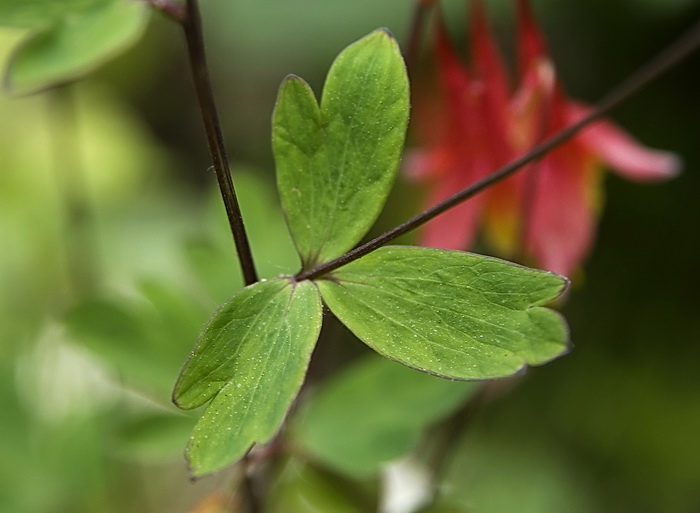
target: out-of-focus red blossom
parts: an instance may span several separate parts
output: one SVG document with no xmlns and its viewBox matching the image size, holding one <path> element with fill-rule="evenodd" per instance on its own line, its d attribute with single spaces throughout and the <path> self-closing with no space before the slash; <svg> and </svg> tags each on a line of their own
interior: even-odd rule
<svg viewBox="0 0 700 513">
<path fill-rule="evenodd" d="M 429 205 L 438 202 L 480 179 L 587 114 L 591 108 L 567 98 L 558 82 L 546 45 L 526 0 L 518 0 L 518 46 L 519 83 L 516 90 L 510 88 L 508 74 L 489 28 L 481 1 L 471 0 L 471 65 L 468 69 L 460 60 L 439 17 L 436 32 L 435 51 L 438 91 L 437 98 L 419 96 L 413 100 L 417 123 L 417 137 L 423 146 L 406 160 L 409 177 L 430 182 Z M 638 181 L 656 181 L 670 178 L 678 172 L 679 162 L 673 154 L 643 147 L 629 135 L 609 121 L 600 121 L 527 168 L 428 223 L 420 234 L 422 245 L 464 250 L 472 244 L 480 227 L 496 250 L 508 258 L 520 254 L 541 267 L 563 274 L 570 274 L 588 253 L 594 237 L 596 215 L 600 207 L 601 167 L 606 166 L 627 178 Z"/>
</svg>

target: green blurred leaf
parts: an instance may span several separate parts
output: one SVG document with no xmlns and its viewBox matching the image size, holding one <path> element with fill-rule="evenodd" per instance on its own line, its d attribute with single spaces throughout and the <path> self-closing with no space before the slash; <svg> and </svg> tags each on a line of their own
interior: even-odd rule
<svg viewBox="0 0 700 513">
<path fill-rule="evenodd" d="M 120 453 L 127 456 L 141 460 L 158 460 L 182 457 L 182 449 L 184 442 L 188 440 L 195 422 L 192 417 L 181 415 L 168 414 L 164 413 L 155 413 L 135 419 L 131 419 L 119 428 L 116 435 Z"/>
<path fill-rule="evenodd" d="M 196 301 L 188 288 L 174 285 L 165 281 L 154 279 L 149 279 L 142 282 L 139 287 L 139 291 L 150 304 L 143 307 L 143 318 L 150 345 L 159 365 L 163 367 L 170 377 L 168 381 L 169 389 L 173 378 L 181 368 L 183 357 L 191 350 L 192 342 L 200 332 L 202 324 L 209 314 L 209 308 L 203 306 L 203 302 Z"/>
<path fill-rule="evenodd" d="M 328 307 L 355 335 L 381 354 L 422 371 L 454 379 L 488 379 L 508 376 L 524 370 L 526 366 L 543 364 L 567 352 L 569 347 L 566 323 L 558 313 L 540 306 L 557 299 L 567 284 L 564 278 L 551 273 L 530 269 L 496 259 L 467 253 L 427 248 L 393 246 L 380 249 L 335 271 L 331 279 L 318 281 L 318 286 Z"/>
<path fill-rule="evenodd" d="M 206 310 L 194 300 L 188 290 L 153 279 L 141 283 L 140 290 L 142 296 L 139 301 L 132 298 L 87 299 L 71 310 L 66 319 L 67 329 L 73 337 L 96 354 L 130 386 L 164 403 L 169 396 L 173 378 L 181 367 L 182 360 L 191 346 L 191 341 L 195 339 L 207 314 Z"/>
<path fill-rule="evenodd" d="M 700 491 L 696 485 L 700 480 L 700 445 L 696 442 L 700 427 L 700 401 L 696 359 L 691 360 L 689 369 L 680 360 L 690 357 L 675 348 L 673 359 L 662 356 L 653 344 L 668 336 L 668 340 L 700 340 L 700 325 L 695 318 L 696 329 L 692 334 L 681 325 L 678 336 L 670 335 L 685 314 L 674 319 L 666 318 L 662 312 L 666 305 L 655 303 L 653 309 L 647 310 L 635 302 L 634 308 L 642 326 L 630 326 L 634 319 L 633 313 L 605 336 L 606 348 L 584 354 L 563 366 L 538 387 L 533 383 L 520 391 L 522 395 L 513 400 L 508 412 L 519 417 L 526 413 L 546 422 L 553 429 L 552 436 L 560 440 L 572 441 L 585 456 L 585 468 L 598 479 L 603 472 L 606 480 L 596 487 L 618 506 L 617 511 L 656 511 L 695 512 L 700 504 Z M 635 353 L 619 354 L 621 343 L 641 344 Z M 645 328 L 647 339 L 628 332 Z M 656 327 L 644 326 L 648 316 L 655 316 L 651 324 L 664 323 Z M 598 325 L 587 327 L 594 333 L 599 333 Z M 595 380 L 590 380 L 591 369 L 595 369 Z M 534 419 L 531 423 L 535 429 L 540 423 Z M 619 327 L 625 330 L 624 336 L 620 335 Z"/>
<path fill-rule="evenodd" d="M 270 513 L 362 513 L 376 510 L 375 501 L 369 499 L 355 486 L 334 476 L 296 460 L 289 460 L 284 466 L 270 489 L 270 495 L 264 511 Z"/>
<path fill-rule="evenodd" d="M 31 27 L 52 22 L 58 19 L 100 4 L 106 4 L 113 0 L 0 0 L 0 26 Z"/>
<path fill-rule="evenodd" d="M 405 67 L 396 42 L 386 30 L 377 30 L 344 50 L 334 62 L 329 72 L 323 92 L 320 109 L 310 87 L 299 77 L 289 76 L 281 86 L 273 118 L 273 147 L 277 169 L 278 188 L 291 232 L 305 268 L 335 258 L 351 248 L 364 236 L 378 216 L 394 181 L 404 141 L 408 115 L 408 84 Z"/>
<path fill-rule="evenodd" d="M 236 186 L 243 215 L 245 220 L 259 275 L 267 279 L 282 274 L 290 274 L 298 269 L 299 263 L 277 196 L 270 182 L 261 178 L 260 170 L 237 168 L 232 171 L 236 177 Z M 191 270 L 201 284 L 204 292 L 211 297 L 215 305 L 221 304 L 231 297 L 232 293 L 243 286 L 239 265 L 236 260 L 228 221 L 218 188 L 210 195 L 206 209 L 202 229 L 198 230 L 196 237 L 189 240 L 184 249 L 184 255 Z"/>
<path fill-rule="evenodd" d="M 183 254 L 188 266 L 204 293 L 220 304 L 231 296 L 231 291 L 241 288 L 243 285 L 239 266 L 232 262 L 231 253 L 223 250 L 211 241 L 199 238 L 186 241 L 183 250 Z"/>
<path fill-rule="evenodd" d="M 39 91 L 48 87 L 72 80 L 91 71 L 116 55 L 135 42 L 141 35 L 145 27 L 149 12 L 148 3 L 123 0 L 112 0 L 60 19 L 54 24 L 38 33 L 21 45 L 11 60 L 5 76 L 5 85 L 11 93 L 26 94 Z"/>
<path fill-rule="evenodd" d="M 463 440 L 456 444 L 450 456 L 451 463 L 441 488 L 442 492 L 434 511 L 467 511 L 471 513 L 503 513 L 507 512 L 530 513 L 554 512 L 583 513 L 606 511 L 592 494 L 588 477 L 579 470 L 555 444 L 536 433 L 532 433 L 515 428 L 509 432 L 481 423 L 478 419 L 475 426 L 471 426 Z"/>
<path fill-rule="evenodd" d="M 139 304 L 125 304 L 117 300 L 93 299 L 85 301 L 74 308 L 66 317 L 66 326 L 71 336 L 102 358 L 126 382 L 147 390 L 164 392 L 172 377 L 159 363 L 163 357 L 154 348 L 150 338 L 144 316 L 148 312 Z"/>
<path fill-rule="evenodd" d="M 364 477 L 376 472 L 382 464 L 402 456 L 415 447 L 426 428 L 458 407 L 476 390 L 479 384 L 449 381 L 410 369 L 385 358 L 371 356 L 336 376 L 311 398 L 294 429 L 296 437 L 305 449 L 325 464 L 354 476 Z"/>
<path fill-rule="evenodd" d="M 320 329 L 322 312 L 319 294 L 312 282 L 294 283 L 285 277 L 257 283 L 239 291 L 215 314 L 204 329 L 196 346 L 176 383 L 173 398 L 178 406 L 188 409 L 195 408 L 215 397 L 197 424 L 187 449 L 188 460 L 194 477 L 217 470 L 242 456 L 254 442 L 263 443 L 269 440 L 279 428 L 290 405 L 301 385 Z"/>
</svg>

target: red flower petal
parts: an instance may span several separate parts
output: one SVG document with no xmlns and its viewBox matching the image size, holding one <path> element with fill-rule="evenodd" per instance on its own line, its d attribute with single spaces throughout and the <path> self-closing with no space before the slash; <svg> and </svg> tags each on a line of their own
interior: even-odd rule
<svg viewBox="0 0 700 513">
<path fill-rule="evenodd" d="M 518 56 L 518 63 L 521 75 L 523 76 L 541 59 L 548 58 L 549 54 L 545 40 L 539 27 L 535 19 L 529 0 L 517 0 L 518 38 L 517 46 Z"/>
<path fill-rule="evenodd" d="M 571 145 L 553 152 L 540 162 L 536 170 L 537 175 L 532 210 L 529 214 L 528 226 L 525 238 L 527 252 L 532 255 L 540 266 L 551 271 L 567 275 L 576 268 L 587 254 L 592 243 L 595 227 L 596 202 L 592 191 L 598 187 L 598 174 L 594 161 Z"/>
<path fill-rule="evenodd" d="M 408 164 L 412 176 L 429 176 L 438 177 L 438 181 L 428 198 L 429 206 L 439 202 L 480 179 L 495 168 L 494 160 L 489 153 L 504 131 L 499 122 L 494 123 L 485 99 L 486 89 L 481 81 L 470 75 L 458 57 L 441 19 L 436 32 L 436 55 L 438 64 L 439 84 L 444 100 L 443 107 L 444 128 L 441 140 L 423 152 L 413 156 Z M 455 208 L 428 224 L 421 232 L 421 244 L 451 249 L 465 249 L 473 240 L 484 199 L 478 198 L 470 201 Z"/>
<path fill-rule="evenodd" d="M 616 125 L 609 121 L 602 120 L 584 130 L 576 137 L 587 149 L 620 175 L 631 180 L 646 182 L 665 180 L 675 177 L 680 171 L 680 159 L 673 153 L 644 147 L 630 135 Z M 567 116 L 571 124 L 590 113 L 590 108 L 582 104 L 569 102 Z"/>
<path fill-rule="evenodd" d="M 450 249 L 465 250 L 470 246 L 476 235 L 480 213 L 483 207 L 484 195 L 480 195 L 451 209 L 427 223 L 420 232 L 420 244 L 424 246 Z M 451 173 L 439 182 L 428 198 L 427 204 L 432 206 L 472 183 L 459 173 Z"/>
<path fill-rule="evenodd" d="M 417 130 L 425 147 L 406 158 L 408 170 L 414 178 L 433 178 L 428 204 L 433 205 L 470 185 L 587 114 L 591 109 L 567 99 L 557 79 L 544 37 L 536 23 L 528 0 L 518 0 L 518 57 L 521 85 L 514 95 L 509 92 L 508 75 L 488 25 L 481 0 L 471 0 L 472 70 L 467 70 L 454 49 L 443 23 L 439 20 L 435 49 L 438 75 L 438 101 L 431 103 L 418 95 L 414 111 L 423 123 Z M 670 178 L 678 172 L 679 162 L 674 154 L 645 148 L 612 122 L 600 121 L 522 171 L 428 223 L 420 234 L 423 245 L 466 250 L 482 223 L 491 241 L 509 257 L 523 253 L 544 268 L 564 274 L 573 272 L 590 250 L 595 233 L 595 222 L 599 207 L 601 164 L 605 163 L 624 176 L 641 182 Z"/>
<path fill-rule="evenodd" d="M 472 0 L 471 25 L 471 42 L 474 70 L 486 86 L 486 95 L 495 111 L 506 119 L 506 112 L 509 101 L 510 90 L 508 74 L 488 24 L 482 0 Z"/>
</svg>

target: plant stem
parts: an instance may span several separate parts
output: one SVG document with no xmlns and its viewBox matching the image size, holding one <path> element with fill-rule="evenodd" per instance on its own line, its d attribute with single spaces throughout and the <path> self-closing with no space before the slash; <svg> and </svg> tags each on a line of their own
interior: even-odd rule
<svg viewBox="0 0 700 513">
<path fill-rule="evenodd" d="M 209 75 L 205 52 L 201 18 L 196 0 L 187 0 L 184 10 L 181 5 L 165 0 L 151 0 L 152 5 L 166 14 L 181 25 L 186 39 L 192 76 L 214 168 L 243 274 L 245 284 L 249 285 L 258 281 L 256 270 L 230 171 L 220 124 Z"/>
<path fill-rule="evenodd" d="M 464 405 L 438 426 L 441 431 L 436 437 L 437 443 L 433 453 L 427 462 L 431 471 L 432 481 L 435 484 L 443 482 L 453 458 L 460 439 L 481 409 L 487 401 L 487 387 L 497 384 L 498 380 L 484 383 Z M 440 490 L 436 487 L 433 492 L 435 501 Z"/>
<path fill-rule="evenodd" d="M 297 275 L 296 280 L 316 279 L 366 255 L 402 235 L 422 225 L 441 214 L 510 176 L 526 165 L 539 159 L 551 150 L 567 141 L 602 117 L 695 51 L 700 44 L 700 22 L 686 33 L 606 95 L 588 115 L 552 136 L 533 148 L 527 153 L 495 171 L 489 175 L 383 234 L 337 258 Z"/>
<path fill-rule="evenodd" d="M 249 513 L 261 513 L 262 507 L 256 490 L 254 477 L 250 474 L 253 463 L 249 452 L 244 458 L 240 465 L 240 470 L 241 474 L 239 483 L 237 483 L 238 493 L 241 499 L 242 512 Z"/>
<path fill-rule="evenodd" d="M 248 476 L 244 476 L 244 482 L 242 486 L 242 490 L 245 497 L 245 506 L 247 509 L 247 513 L 261 513 L 261 507 L 257 498 L 254 487 L 253 479 Z"/>
</svg>

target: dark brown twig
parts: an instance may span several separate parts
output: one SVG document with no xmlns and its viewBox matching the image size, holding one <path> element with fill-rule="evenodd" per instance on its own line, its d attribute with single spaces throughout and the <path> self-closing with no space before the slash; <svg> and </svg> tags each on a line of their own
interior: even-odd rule
<svg viewBox="0 0 700 513">
<path fill-rule="evenodd" d="M 245 284 L 249 285 L 258 281 L 256 270 L 230 171 L 216 105 L 212 89 L 205 52 L 201 18 L 196 0 L 187 0 L 185 6 L 166 0 L 150 0 L 153 7 L 162 11 L 182 27 L 185 36 L 192 76 L 214 168 L 241 266 Z"/>
</svg>

